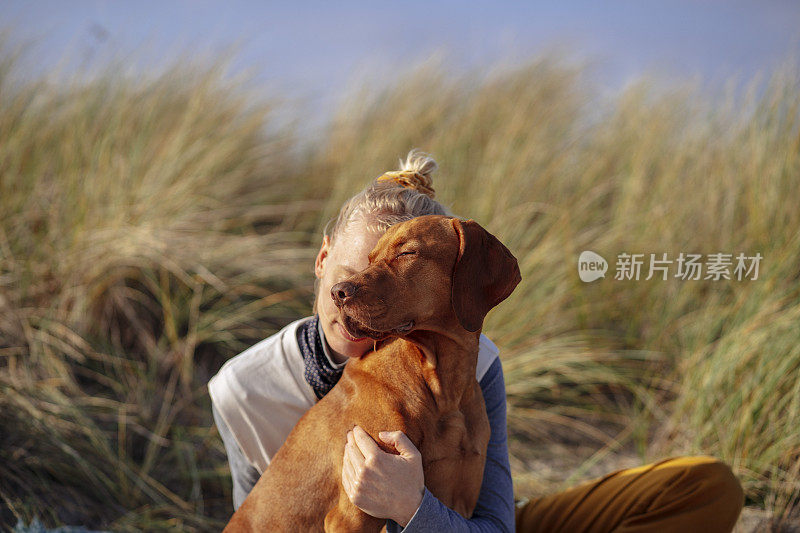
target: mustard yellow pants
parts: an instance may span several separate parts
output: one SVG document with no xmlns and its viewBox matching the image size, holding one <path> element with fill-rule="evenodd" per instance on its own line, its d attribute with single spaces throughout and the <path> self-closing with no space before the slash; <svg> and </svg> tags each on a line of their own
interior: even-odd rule
<svg viewBox="0 0 800 533">
<path fill-rule="evenodd" d="M 621 470 L 569 489 L 561 493 L 534 499 L 516 509 L 516 532 L 521 533 L 544 532 L 580 533 L 585 532 L 607 532 L 626 533 L 657 532 L 661 533 L 724 532 L 728 533 L 733 529 L 744 503 L 744 493 L 738 480 L 726 464 L 710 456 L 688 456 L 671 458 L 634 468 Z"/>
</svg>

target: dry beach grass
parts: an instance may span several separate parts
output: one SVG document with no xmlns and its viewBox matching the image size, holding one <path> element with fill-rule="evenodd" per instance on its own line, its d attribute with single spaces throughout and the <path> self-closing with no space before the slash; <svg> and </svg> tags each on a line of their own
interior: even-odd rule
<svg viewBox="0 0 800 533">
<path fill-rule="evenodd" d="M 230 481 L 223 448 L 212 421 L 205 383 L 226 359 L 311 310 L 314 256 L 323 224 L 348 196 L 415 146 L 434 154 L 442 167 L 435 180 L 438 198 L 499 236 L 518 257 L 524 280 L 510 299 L 490 314 L 485 331 L 501 348 L 509 401 L 508 423 L 517 496 L 545 494 L 607 471 L 678 453 L 712 454 L 728 462 L 745 485 L 748 506 L 776 528 L 798 520 L 800 501 L 800 79 L 795 68 L 778 71 L 767 81 L 713 94 L 688 85 L 660 89 L 644 79 L 600 102 L 584 68 L 551 58 L 494 74 L 447 75 L 427 64 L 406 73 L 390 89 L 354 91 L 315 143 L 301 142 L 293 125 L 275 119 L 286 104 L 225 76 L 221 66 L 179 66 L 137 81 L 113 67 L 91 81 L 64 83 L 14 76 L 25 63 L 5 45 L 0 54 L 0 490 L 4 527 L 39 516 L 48 525 L 79 524 L 112 530 L 217 530 L 230 513 Z M 587 285 L 576 276 L 577 255 L 588 248 L 611 260 L 621 253 L 759 253 L 764 257 L 757 281 L 614 280 L 612 275 Z"/>
</svg>

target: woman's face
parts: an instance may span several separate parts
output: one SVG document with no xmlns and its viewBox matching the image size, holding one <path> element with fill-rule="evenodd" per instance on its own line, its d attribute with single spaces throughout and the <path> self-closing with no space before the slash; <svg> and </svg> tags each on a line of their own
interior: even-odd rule
<svg viewBox="0 0 800 533">
<path fill-rule="evenodd" d="M 360 357 L 374 346 L 373 340 L 368 338 L 354 339 L 344 330 L 339 321 L 338 309 L 331 298 L 330 290 L 333 285 L 368 266 L 368 255 L 382 234 L 366 230 L 362 220 L 353 220 L 343 231 L 332 246 L 327 236 L 323 237 L 323 242 L 316 259 L 315 274 L 320 280 L 316 306 L 325 336 L 335 361 L 340 363 L 351 357 Z"/>
</svg>

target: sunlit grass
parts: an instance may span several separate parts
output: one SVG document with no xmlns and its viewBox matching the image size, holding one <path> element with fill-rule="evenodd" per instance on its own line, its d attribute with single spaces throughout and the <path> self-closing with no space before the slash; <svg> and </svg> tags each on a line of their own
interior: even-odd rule
<svg viewBox="0 0 800 533">
<path fill-rule="evenodd" d="M 275 126 L 281 102 L 229 81 L 221 66 L 175 68 L 137 81 L 112 68 L 93 81 L 56 85 L 47 79 L 13 82 L 18 63 L 7 49 L 0 59 L 0 428 L 0 495 L 5 525 L 39 516 L 48 524 L 80 524 L 117 530 L 218 530 L 231 510 L 227 463 L 212 421 L 205 383 L 226 359 L 310 311 L 314 257 L 324 223 L 346 199 L 415 146 L 435 154 L 441 169 L 434 182 L 438 198 L 461 216 L 477 220 L 509 246 L 519 260 L 524 282 L 489 318 L 484 331 L 501 347 L 509 404 L 509 430 L 515 455 L 556 440 L 583 439 L 599 450 L 576 471 L 563 471 L 559 481 L 577 481 L 594 463 L 628 445 L 647 461 L 672 453 L 711 453 L 731 464 L 747 489 L 748 501 L 784 518 L 796 513 L 800 482 L 800 391 L 799 312 L 800 85 L 795 69 L 780 70 L 767 85 L 710 96 L 690 86 L 659 90 L 642 80 L 601 105 L 583 69 L 555 60 L 535 60 L 522 69 L 489 75 L 450 75 L 434 63 L 404 73 L 385 91 L 366 90 L 343 102 L 319 143 L 303 149 L 290 126 Z M 762 253 L 758 281 L 613 280 L 614 259 L 618 253 Z M 610 260 L 606 278 L 586 285 L 577 277 L 577 257 L 590 249 Z M 537 471 L 516 471 L 519 496 L 529 495 Z"/>
</svg>

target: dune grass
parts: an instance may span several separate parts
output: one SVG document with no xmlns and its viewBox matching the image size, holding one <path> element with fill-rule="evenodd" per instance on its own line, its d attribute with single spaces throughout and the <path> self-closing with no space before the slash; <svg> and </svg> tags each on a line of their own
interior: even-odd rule
<svg viewBox="0 0 800 533">
<path fill-rule="evenodd" d="M 767 509 L 777 522 L 797 519 L 800 491 L 800 354 L 798 350 L 800 218 L 800 79 L 792 67 L 775 73 L 768 83 L 711 95 L 693 86 L 658 88 L 643 79 L 602 104 L 584 69 L 556 59 L 535 59 L 523 67 L 494 74 L 445 75 L 439 65 L 424 65 L 402 74 L 388 89 L 353 92 L 340 106 L 318 143 L 305 145 L 292 128 L 274 117 L 285 105 L 279 95 L 265 96 L 225 76 L 222 66 L 175 66 L 138 81 L 113 68 L 89 82 L 18 81 L 13 72 L 25 65 L 6 48 L 0 54 L 0 428 L 0 495 L 4 526 L 38 515 L 47 525 L 78 524 L 113 530 L 218 530 L 230 513 L 230 483 L 224 450 L 212 422 L 206 384 L 225 360 L 311 310 L 314 256 L 323 225 L 343 201 L 414 146 L 435 154 L 441 168 L 434 181 L 438 198 L 463 217 L 474 218 L 507 244 L 519 260 L 524 280 L 509 299 L 490 314 L 484 330 L 501 348 L 509 402 L 509 431 L 516 456 L 557 439 L 582 439 L 598 449 L 578 470 L 561 472 L 562 483 L 578 481 L 602 457 L 631 445 L 645 461 L 676 453 L 710 453 L 731 464 L 747 490 L 748 504 Z M 758 280 L 613 280 L 615 258 L 620 253 L 761 253 Z M 577 258 L 582 250 L 594 250 L 611 263 L 606 278 L 586 285 L 577 277 Z M 518 496 L 534 495 L 523 481 L 538 474 L 514 468 Z"/>
</svg>

